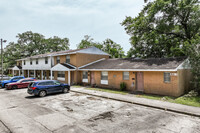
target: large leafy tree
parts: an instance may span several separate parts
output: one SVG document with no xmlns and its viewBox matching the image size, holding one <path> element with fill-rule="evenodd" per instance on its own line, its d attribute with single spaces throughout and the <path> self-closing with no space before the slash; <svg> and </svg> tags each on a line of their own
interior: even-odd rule
<svg viewBox="0 0 200 133">
<path fill-rule="evenodd" d="M 60 38 L 55 36 L 51 38 L 45 38 L 44 35 L 38 33 L 34 33 L 30 31 L 28 31 L 17 35 L 16 37 L 18 38 L 17 43 L 11 42 L 4 48 L 4 62 L 5 68 L 7 68 L 14 65 L 15 64 L 17 59 L 23 58 L 39 54 L 42 54 L 50 52 L 54 52 L 64 50 L 68 50 L 69 48 L 69 39 L 67 38 Z"/>
<path fill-rule="evenodd" d="M 186 55 L 187 47 L 185 46 L 185 42 L 189 42 L 191 45 L 191 40 L 196 39 L 196 37 L 200 35 L 200 8 L 198 0 L 157 0 L 148 2 L 138 16 L 134 18 L 130 17 L 126 17 L 122 24 L 125 28 L 126 32 L 131 36 L 130 40 L 132 45 L 132 47 L 128 53 L 129 56 L 146 57 L 169 57 Z"/>
<path fill-rule="evenodd" d="M 78 49 L 91 47 L 94 46 L 100 49 L 104 48 L 103 47 L 100 43 L 96 42 L 95 43 L 93 38 L 90 37 L 92 36 L 86 35 L 85 34 L 84 39 L 81 40 L 81 41 L 77 46 Z"/>
<path fill-rule="evenodd" d="M 120 44 L 115 43 L 115 42 L 110 39 L 105 39 L 107 40 L 103 41 L 103 48 L 102 49 L 103 51 L 108 53 L 113 58 L 122 58 L 124 56 L 124 52 L 123 49 Z"/>
<path fill-rule="evenodd" d="M 120 58 L 124 57 L 124 53 L 123 49 L 120 44 L 118 44 L 112 40 L 111 39 L 107 39 L 101 43 L 97 42 L 94 42 L 94 39 L 87 35 L 84 36 L 84 37 L 78 45 L 77 48 L 86 48 L 94 46 L 109 54 L 112 58 Z"/>
</svg>

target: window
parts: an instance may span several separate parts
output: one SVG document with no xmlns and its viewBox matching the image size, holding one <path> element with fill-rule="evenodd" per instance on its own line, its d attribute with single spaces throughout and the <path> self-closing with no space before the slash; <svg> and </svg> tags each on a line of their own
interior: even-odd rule
<svg viewBox="0 0 200 133">
<path fill-rule="evenodd" d="M 56 59 L 57 64 L 60 63 L 60 58 L 59 55 Z"/>
<path fill-rule="evenodd" d="M 24 59 L 24 65 L 26 65 L 26 61 Z"/>
<path fill-rule="evenodd" d="M 58 77 L 66 78 L 65 77 L 65 72 L 63 72 L 59 71 L 58 73 Z"/>
<path fill-rule="evenodd" d="M 108 84 L 108 72 L 101 72 L 101 84 L 109 85 Z"/>
<path fill-rule="evenodd" d="M 30 60 L 30 65 L 32 65 L 32 60 Z"/>
<path fill-rule="evenodd" d="M 66 63 L 70 63 L 70 55 L 67 55 L 66 58 Z"/>
<path fill-rule="evenodd" d="M 38 59 L 36 59 L 36 64 L 38 64 Z"/>
<path fill-rule="evenodd" d="M 123 80 L 129 80 L 129 72 L 123 72 Z"/>
<path fill-rule="evenodd" d="M 88 72 L 84 71 L 83 72 L 83 79 L 88 79 Z"/>
<path fill-rule="evenodd" d="M 171 80 L 170 73 L 168 72 L 164 72 L 164 82 L 167 83 L 171 82 Z"/>
<path fill-rule="evenodd" d="M 48 57 L 45 57 L 45 64 L 48 64 Z"/>
<path fill-rule="evenodd" d="M 108 80 L 108 72 L 101 72 L 101 80 Z"/>
<path fill-rule="evenodd" d="M 83 71 L 83 76 L 82 74 L 83 78 L 82 76 L 82 82 L 88 83 L 88 72 L 87 71 Z"/>
<path fill-rule="evenodd" d="M 54 85 L 54 82 L 53 81 L 50 81 L 46 82 L 46 85 Z"/>
</svg>

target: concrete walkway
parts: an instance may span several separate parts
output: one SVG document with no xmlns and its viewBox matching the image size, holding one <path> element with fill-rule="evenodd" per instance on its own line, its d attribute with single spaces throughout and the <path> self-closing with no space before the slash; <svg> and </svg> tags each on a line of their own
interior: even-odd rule
<svg viewBox="0 0 200 133">
<path fill-rule="evenodd" d="M 164 110 L 178 113 L 195 116 L 200 117 L 200 109 L 199 107 L 195 107 L 179 104 L 162 101 L 157 100 L 153 100 L 144 98 L 140 98 L 136 97 L 132 94 L 123 95 L 121 94 L 117 94 L 105 92 L 92 90 L 84 89 L 84 87 L 73 87 L 72 85 L 71 90 L 71 91 L 81 93 L 95 96 L 110 99 L 125 102 L 140 105 L 155 108 Z"/>
</svg>

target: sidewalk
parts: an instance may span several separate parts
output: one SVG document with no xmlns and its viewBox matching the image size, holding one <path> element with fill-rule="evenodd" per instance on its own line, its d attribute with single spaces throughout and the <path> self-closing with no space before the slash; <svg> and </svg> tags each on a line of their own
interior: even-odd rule
<svg viewBox="0 0 200 133">
<path fill-rule="evenodd" d="M 135 97 L 134 95 L 124 95 L 111 93 L 98 91 L 92 90 L 88 90 L 83 88 L 85 87 L 81 87 L 77 88 L 72 86 L 71 89 L 72 92 L 74 92 L 86 94 L 100 97 L 110 99 L 119 101 L 124 102 L 140 105 L 155 108 L 165 110 L 178 113 L 195 116 L 200 117 L 200 108 L 196 107 L 195 107 L 184 105 L 173 103 L 156 100 L 154 100 L 142 98 Z"/>
</svg>

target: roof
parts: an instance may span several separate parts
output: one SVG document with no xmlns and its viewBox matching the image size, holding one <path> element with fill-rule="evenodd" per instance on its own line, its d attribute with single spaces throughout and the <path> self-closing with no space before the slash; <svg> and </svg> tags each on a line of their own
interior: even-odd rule
<svg viewBox="0 0 200 133">
<path fill-rule="evenodd" d="M 68 68 L 69 69 L 75 69 L 76 67 L 68 63 L 62 63 L 60 64 Z"/>
<path fill-rule="evenodd" d="M 81 67 L 80 70 L 82 69 L 83 70 L 104 70 L 125 69 L 129 70 L 131 69 L 138 70 L 145 69 L 149 70 L 149 69 L 153 70 L 162 69 L 175 69 L 181 64 L 182 64 L 187 57 L 178 57 L 176 58 L 154 58 L 142 59 L 130 58 L 110 59 L 102 60 L 98 62 L 92 64 L 84 67 Z"/>
<path fill-rule="evenodd" d="M 25 58 L 19 59 L 16 61 L 31 59 L 38 58 L 42 58 L 50 56 L 66 55 L 68 54 L 83 53 L 91 54 L 106 55 L 110 55 L 106 53 L 95 47 L 87 47 L 89 48 L 85 48 L 72 50 L 61 51 L 48 53 L 44 54 L 41 54 Z"/>
<path fill-rule="evenodd" d="M 61 63 L 57 64 L 50 69 L 53 71 L 72 71 L 76 70 L 76 67 L 68 63 Z"/>
</svg>

